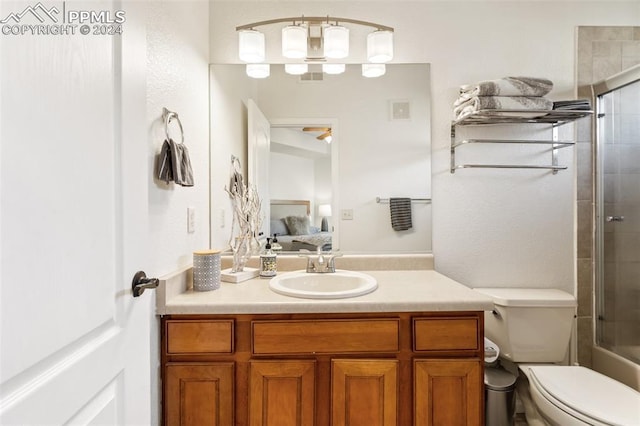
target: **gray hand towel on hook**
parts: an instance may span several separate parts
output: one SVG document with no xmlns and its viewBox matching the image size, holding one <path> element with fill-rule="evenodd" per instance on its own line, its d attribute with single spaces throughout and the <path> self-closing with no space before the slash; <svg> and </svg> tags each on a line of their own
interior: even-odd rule
<svg viewBox="0 0 640 426">
<path fill-rule="evenodd" d="M 396 231 L 403 231 L 411 229 L 412 227 L 411 198 L 399 198 L 390 198 L 390 212 L 392 228 Z"/>
<path fill-rule="evenodd" d="M 158 178 L 166 183 L 173 181 L 177 184 L 183 186 L 194 186 L 193 172 L 189 156 L 188 149 L 184 143 L 184 132 L 178 114 L 163 108 L 163 116 L 165 131 L 167 137 L 164 141 L 160 156 L 160 163 L 158 169 Z M 173 119 L 178 124 L 182 141 L 177 144 L 169 135 L 169 124 Z"/>
<path fill-rule="evenodd" d="M 172 147 L 171 151 L 172 153 L 172 163 L 173 168 L 174 182 L 182 186 L 194 186 L 193 173 L 187 146 L 183 143 L 179 144 L 170 139 L 170 143 Z"/>
<path fill-rule="evenodd" d="M 160 162 L 158 168 L 158 179 L 162 180 L 167 184 L 173 180 L 173 172 L 172 161 L 171 148 L 168 140 L 165 140 L 162 147 L 160 155 Z"/>
<path fill-rule="evenodd" d="M 192 167 L 189 156 L 188 149 L 184 143 L 179 144 L 170 139 L 164 141 L 161 153 L 161 159 L 158 174 L 158 178 L 168 184 L 171 180 L 182 186 L 193 186 L 194 184 Z"/>
</svg>

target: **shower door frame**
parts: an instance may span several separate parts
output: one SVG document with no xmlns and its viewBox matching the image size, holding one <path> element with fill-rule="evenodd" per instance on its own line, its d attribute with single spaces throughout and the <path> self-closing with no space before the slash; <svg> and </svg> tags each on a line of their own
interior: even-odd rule
<svg viewBox="0 0 640 426">
<path fill-rule="evenodd" d="M 602 331 L 599 325 L 604 311 L 604 227 L 604 211 L 603 152 L 603 148 L 600 139 L 602 111 L 601 97 L 629 85 L 640 81 L 640 65 L 637 65 L 592 85 L 592 95 L 595 106 L 595 118 L 593 122 L 594 157 L 593 163 L 595 204 L 594 210 L 594 237 L 595 247 L 594 269 L 595 273 L 594 300 L 594 308 L 595 312 L 593 324 L 594 330 L 594 345 L 615 353 L 613 349 L 601 346 L 602 336 Z"/>
</svg>

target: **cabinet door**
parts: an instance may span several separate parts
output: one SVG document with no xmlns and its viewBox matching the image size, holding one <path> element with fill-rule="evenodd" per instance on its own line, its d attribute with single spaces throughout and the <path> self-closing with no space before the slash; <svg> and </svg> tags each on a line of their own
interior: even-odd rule
<svg viewBox="0 0 640 426">
<path fill-rule="evenodd" d="M 398 373 L 398 361 L 394 360 L 332 360 L 332 426 L 391 426 L 397 424 Z"/>
<path fill-rule="evenodd" d="M 481 425 L 483 421 L 483 411 L 482 406 L 483 394 L 482 371 L 479 360 L 447 360 L 437 359 L 435 360 L 414 360 L 414 382 L 415 426 L 432 426 L 436 425 L 461 426 Z"/>
<path fill-rule="evenodd" d="M 206 363 L 170 364 L 166 366 L 165 389 L 165 404 L 166 426 L 227 426 L 233 424 L 234 403 L 233 399 L 234 391 L 234 363 Z"/>
<path fill-rule="evenodd" d="M 314 424 L 315 410 L 315 360 L 284 360 L 282 361 L 251 361 L 250 367 L 249 413 L 250 426 L 310 426 Z"/>
</svg>

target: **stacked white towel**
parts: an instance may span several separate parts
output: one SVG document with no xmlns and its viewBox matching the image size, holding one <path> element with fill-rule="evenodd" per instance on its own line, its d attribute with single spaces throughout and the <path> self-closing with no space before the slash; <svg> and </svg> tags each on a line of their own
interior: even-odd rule
<svg viewBox="0 0 640 426">
<path fill-rule="evenodd" d="M 553 89 L 553 84 L 549 79 L 528 77 L 505 77 L 501 79 L 482 81 L 474 85 L 464 85 L 460 87 L 460 95 L 454 103 L 454 119 L 459 120 L 477 111 L 486 109 L 499 110 L 551 110 L 554 102 L 544 97 Z"/>
</svg>

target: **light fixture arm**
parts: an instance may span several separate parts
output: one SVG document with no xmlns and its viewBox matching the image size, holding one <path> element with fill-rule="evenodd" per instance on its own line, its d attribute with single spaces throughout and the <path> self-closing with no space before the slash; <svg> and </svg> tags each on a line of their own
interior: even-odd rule
<svg viewBox="0 0 640 426">
<path fill-rule="evenodd" d="M 283 18 L 261 21 L 239 26 L 236 27 L 236 31 L 248 30 L 253 29 L 256 27 L 280 23 L 288 23 L 293 22 L 294 24 L 299 23 L 315 24 L 318 25 L 324 23 L 334 22 L 348 23 L 371 27 L 376 28 L 377 30 L 393 32 L 395 28 L 375 23 L 359 20 L 347 18 L 329 17 L 331 16 L 321 17 L 305 17 L 303 16 L 299 18 L 295 17 Z"/>
</svg>

